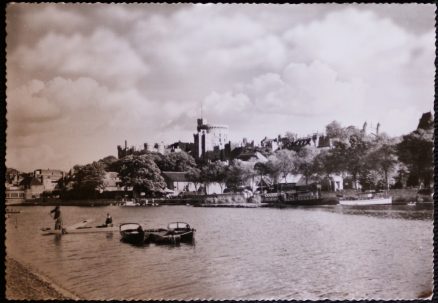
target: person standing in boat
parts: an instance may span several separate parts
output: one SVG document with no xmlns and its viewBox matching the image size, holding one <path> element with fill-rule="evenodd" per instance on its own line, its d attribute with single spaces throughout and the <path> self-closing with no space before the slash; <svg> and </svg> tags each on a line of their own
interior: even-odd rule
<svg viewBox="0 0 438 303">
<path fill-rule="evenodd" d="M 61 230 L 62 228 L 62 223 L 63 225 L 62 219 L 60 207 L 58 204 L 55 208 L 56 209 L 51 210 L 50 214 L 54 213 L 53 219 L 56 220 L 55 223 L 55 230 Z"/>
<path fill-rule="evenodd" d="M 109 213 L 107 213 L 106 222 L 105 220 L 105 224 L 108 228 L 108 226 L 112 226 L 112 218 Z"/>
</svg>

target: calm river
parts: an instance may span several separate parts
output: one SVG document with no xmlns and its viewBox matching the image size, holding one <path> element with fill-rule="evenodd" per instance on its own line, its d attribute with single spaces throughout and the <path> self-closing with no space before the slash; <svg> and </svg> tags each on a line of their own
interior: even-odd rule
<svg viewBox="0 0 438 303">
<path fill-rule="evenodd" d="M 51 207 L 13 207 L 21 210 L 21 214 L 11 214 L 7 220 L 7 253 L 22 262 L 28 264 L 60 285 L 86 299 L 299 299 L 358 299 L 363 298 L 386 299 L 414 299 L 421 294 L 432 290 L 433 272 L 433 210 L 402 206 L 386 206 L 355 208 L 338 206 L 280 209 L 259 208 L 255 209 L 199 208 L 188 206 L 164 206 L 152 208 L 118 207 L 62 207 L 64 225 L 70 225 L 87 218 L 93 218 L 95 224 L 103 223 L 107 212 L 112 215 L 114 223 L 137 222 L 149 228 L 164 227 L 171 221 L 184 221 L 196 228 L 196 244 L 192 245 L 135 247 L 121 242 L 119 233 L 81 234 L 58 236 L 42 236 L 39 228 L 54 225 L 49 213 Z"/>
</svg>

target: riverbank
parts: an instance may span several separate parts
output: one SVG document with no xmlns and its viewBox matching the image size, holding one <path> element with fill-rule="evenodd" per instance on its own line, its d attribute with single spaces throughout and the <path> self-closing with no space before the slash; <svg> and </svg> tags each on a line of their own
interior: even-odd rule
<svg viewBox="0 0 438 303">
<path fill-rule="evenodd" d="M 41 275 L 33 271 L 28 267 L 10 257 L 6 257 L 6 266 L 5 270 L 6 274 L 6 298 L 9 300 L 68 300 L 66 299 L 74 300 L 78 300 L 79 297 L 64 289 L 56 285 Z"/>
<path fill-rule="evenodd" d="M 154 201 L 161 205 L 184 205 L 207 204 L 228 204 L 232 203 L 245 204 L 247 199 L 241 194 L 212 194 L 214 195 L 198 196 L 200 195 L 182 197 L 166 198 L 155 198 Z M 29 200 L 19 203 L 13 204 L 9 204 L 6 206 L 54 206 L 58 205 L 69 206 L 82 206 L 87 207 L 117 205 L 122 202 L 120 200 L 112 199 L 97 199 L 75 200 L 65 200 L 52 198 L 50 199 L 39 199 Z M 392 197 L 393 204 L 405 204 L 417 201 L 421 198 L 421 203 L 433 203 L 433 199 L 431 195 L 421 196 L 417 194 L 418 189 L 392 189 L 387 193 Z M 336 192 L 322 192 L 320 205 L 333 205 L 338 204 L 339 195 L 342 194 L 346 196 L 356 195 L 357 191 L 353 189 Z M 251 202 L 261 202 L 260 196 L 255 196 L 256 198 Z"/>
</svg>

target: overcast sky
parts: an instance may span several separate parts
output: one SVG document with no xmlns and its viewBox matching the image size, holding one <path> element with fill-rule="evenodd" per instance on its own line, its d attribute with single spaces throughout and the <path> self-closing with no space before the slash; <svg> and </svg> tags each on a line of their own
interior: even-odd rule
<svg viewBox="0 0 438 303">
<path fill-rule="evenodd" d="M 433 109 L 434 51 L 434 5 L 415 4 L 347 5 L 236 5 L 98 4 L 22 4 L 10 4 L 7 8 L 7 166 L 27 171 L 39 168 L 53 168 L 68 169 L 75 164 L 84 164 L 111 154 L 116 155 L 116 145 L 127 139 L 130 146 L 161 141 L 169 143 L 179 140 L 192 142 L 202 103 L 204 116 L 209 122 L 229 125 L 231 141 L 240 141 L 243 137 L 259 140 L 265 136 L 271 137 L 290 131 L 303 135 L 323 130 L 330 121 L 337 120 L 343 125 L 381 124 L 381 130 L 393 136 L 408 133 L 415 128 L 422 113 Z"/>
</svg>

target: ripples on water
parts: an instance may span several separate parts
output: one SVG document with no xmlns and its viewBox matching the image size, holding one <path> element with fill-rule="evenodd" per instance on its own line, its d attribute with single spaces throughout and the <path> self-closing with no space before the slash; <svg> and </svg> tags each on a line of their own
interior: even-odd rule
<svg viewBox="0 0 438 303">
<path fill-rule="evenodd" d="M 54 225 L 49 215 L 50 207 L 21 207 L 22 213 L 10 216 L 7 222 L 7 253 L 39 270 L 64 287 L 87 299 L 271 299 L 357 299 L 361 298 L 392 299 L 396 298 L 413 299 L 423 292 L 430 291 L 433 277 L 432 210 L 419 207 L 393 206 L 359 208 L 338 206 L 286 209 L 249 209 L 197 208 L 186 206 L 164 206 L 155 208 L 89 207 L 62 207 L 65 226 L 87 218 L 95 218 L 95 224 L 103 223 L 107 212 L 111 213 L 115 224 L 126 222 L 138 222 L 147 227 L 165 227 L 170 221 L 186 221 L 197 229 L 195 245 L 165 246 L 148 245 L 143 247 L 135 247 L 121 242 L 119 233 L 52 236 L 41 236 L 39 228 Z"/>
</svg>

